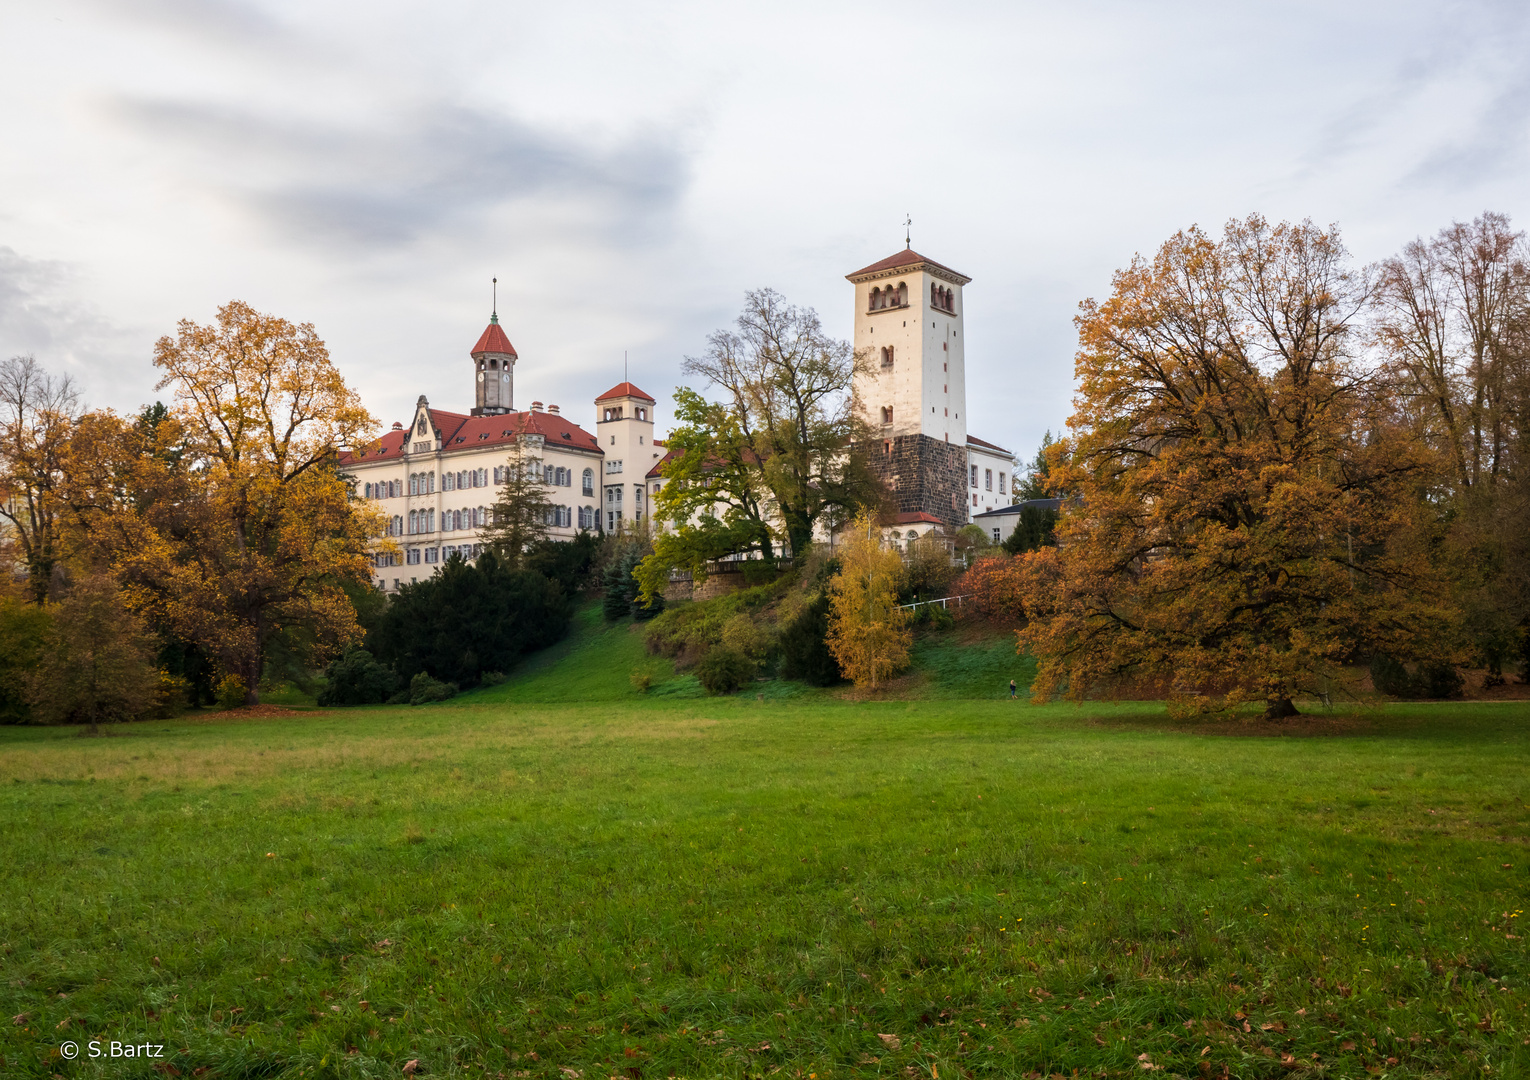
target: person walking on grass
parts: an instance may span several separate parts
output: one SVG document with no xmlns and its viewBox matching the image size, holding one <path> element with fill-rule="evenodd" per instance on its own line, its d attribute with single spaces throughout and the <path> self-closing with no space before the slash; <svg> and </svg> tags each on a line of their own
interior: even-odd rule
<svg viewBox="0 0 1530 1080">
<path fill-rule="evenodd" d="M 1015 680 L 1012 678 L 1009 683 L 1009 696 L 1012 701 L 1016 698 L 1017 688 Z"/>
</svg>

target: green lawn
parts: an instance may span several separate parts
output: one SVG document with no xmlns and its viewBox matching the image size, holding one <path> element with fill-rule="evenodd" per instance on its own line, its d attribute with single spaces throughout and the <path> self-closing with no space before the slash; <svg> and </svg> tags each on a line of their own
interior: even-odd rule
<svg viewBox="0 0 1530 1080">
<path fill-rule="evenodd" d="M 0 1076 L 398 1077 L 412 1060 L 425 1076 L 583 1077 L 1140 1075 L 1159 1065 L 1166 1076 L 1515 1076 L 1530 1073 L 1524 921 L 1530 707 L 1507 705 L 1405 706 L 1368 713 L 1327 737 L 1239 738 L 1174 728 L 1153 705 L 1054 707 L 948 697 L 974 682 L 985 698 L 1011 658 L 929 644 L 925 700 L 856 704 L 828 692 L 694 700 L 669 666 L 645 655 L 635 634 L 594 624 L 497 687 L 437 707 L 360 709 L 245 722 L 156 721 L 96 740 L 58 729 L 0 729 L 0 999 Z M 59 1060 L 61 1042 L 162 1042 L 165 1061 Z M 656 692 L 636 694 L 629 674 L 652 663 Z"/>
</svg>

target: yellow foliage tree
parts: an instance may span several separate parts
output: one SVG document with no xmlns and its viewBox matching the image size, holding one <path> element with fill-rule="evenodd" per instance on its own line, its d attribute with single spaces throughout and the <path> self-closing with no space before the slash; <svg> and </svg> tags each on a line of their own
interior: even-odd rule
<svg viewBox="0 0 1530 1080">
<path fill-rule="evenodd" d="M 1189 710 L 1263 700 L 1270 719 L 1293 715 L 1298 694 L 1325 695 L 1345 678 L 1344 665 L 1370 651 L 1414 657 L 1436 647 L 1447 619 L 1440 581 L 1422 537 L 1424 458 L 1359 355 L 1357 320 L 1367 301 L 1366 281 L 1352 270 L 1337 233 L 1304 223 L 1273 225 L 1256 216 L 1229 224 L 1220 242 L 1194 229 L 1172 236 L 1152 260 L 1138 259 L 1116 275 L 1109 299 L 1080 305 L 1077 397 L 1070 437 L 1050 450 L 1051 483 L 1071 495 L 1057 531 L 1059 544 L 1020 559 L 1026 623 L 1018 643 L 1040 659 L 1032 696 L 1041 701 L 1062 688 L 1077 699 L 1132 679 L 1160 685 Z"/>
<path fill-rule="evenodd" d="M 346 385 L 311 324 L 296 325 L 236 301 L 219 309 L 215 325 L 181 321 L 176 337 L 163 337 L 155 345 L 155 363 L 165 374 L 158 386 L 174 389 L 170 416 L 133 425 L 97 416 L 91 443 L 116 465 L 97 468 L 85 495 L 91 539 L 122 582 L 130 604 L 157 624 L 202 647 L 244 685 L 247 704 L 255 702 L 266 651 L 278 635 L 287 634 L 319 658 L 360 638 L 354 608 L 343 587 L 369 584 L 368 544 L 382 529 L 381 517 L 354 496 L 352 483 L 337 467 L 337 451 L 367 441 L 376 423 Z"/>
<path fill-rule="evenodd" d="M 860 688 L 871 688 L 907 667 L 912 636 L 907 614 L 898 607 L 897 584 L 903 566 L 899 554 L 882 546 L 880 534 L 868 512 L 862 512 L 846 532 L 846 542 L 838 549 L 842 568 L 830 581 L 830 610 L 827 643 L 842 672 Z"/>
</svg>

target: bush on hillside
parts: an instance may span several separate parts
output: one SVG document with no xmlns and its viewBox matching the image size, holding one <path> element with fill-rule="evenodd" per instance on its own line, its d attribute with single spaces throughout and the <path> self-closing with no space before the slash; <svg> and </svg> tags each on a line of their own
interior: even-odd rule
<svg viewBox="0 0 1530 1080">
<path fill-rule="evenodd" d="M 735 692 L 752 679 L 757 671 L 757 663 L 738 651 L 723 644 L 710 648 L 701 658 L 694 669 L 697 679 L 708 694 L 713 696 L 729 694 Z"/>
<path fill-rule="evenodd" d="M 416 706 L 446 700 L 456 695 L 459 691 L 457 684 L 436 680 L 423 671 L 418 673 L 411 679 L 409 687 L 409 704 Z"/>
<path fill-rule="evenodd" d="M 486 671 L 505 671 L 518 656 L 551 645 L 565 635 L 572 615 L 572 604 L 556 583 L 536 571 L 507 569 L 492 551 L 486 551 L 471 564 L 454 555 L 429 579 L 402 587 L 389 605 L 372 642 L 378 659 L 410 681 L 419 673 L 462 686 L 478 685 Z"/>
<path fill-rule="evenodd" d="M 971 597 L 963 602 L 963 611 L 969 606 L 978 613 L 995 621 L 1016 624 L 1024 622 L 1022 558 L 996 552 L 979 558 L 953 585 L 953 594 Z"/>
<path fill-rule="evenodd" d="M 741 613 L 755 617 L 770 603 L 781 596 L 789 578 L 771 585 L 745 589 L 719 597 L 683 604 L 669 609 L 651 621 L 645 639 L 650 652 L 675 658 L 688 653 L 694 656 L 722 642 L 724 629 L 733 618 Z"/>
<path fill-rule="evenodd" d="M 830 602 L 827 592 L 818 592 L 789 620 L 782 623 L 778 646 L 781 658 L 780 673 L 782 677 L 815 686 L 830 686 L 842 681 L 840 669 L 826 643 Z"/>
<path fill-rule="evenodd" d="M 317 704 L 324 707 L 382 704 L 399 691 L 401 683 L 399 676 L 390 666 L 380 663 L 366 649 L 352 648 L 328 666 L 326 673 L 326 684 L 317 695 Z"/>
<path fill-rule="evenodd" d="M 951 552 L 944 540 L 929 534 L 924 537 L 908 542 L 897 584 L 899 603 L 909 603 L 948 596 L 950 587 L 959 571 L 953 564 Z"/>
</svg>

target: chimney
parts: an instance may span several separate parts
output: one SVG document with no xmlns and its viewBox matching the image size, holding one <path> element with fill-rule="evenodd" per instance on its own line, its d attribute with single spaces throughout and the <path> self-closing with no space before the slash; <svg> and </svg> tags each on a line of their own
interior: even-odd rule
<svg viewBox="0 0 1530 1080">
<path fill-rule="evenodd" d="M 560 415 L 560 407 L 554 404 L 547 405 L 547 412 L 553 415 Z"/>
<path fill-rule="evenodd" d="M 531 404 L 531 411 L 535 412 L 539 412 L 543 411 L 543 403 L 540 401 L 533 401 Z"/>
</svg>

